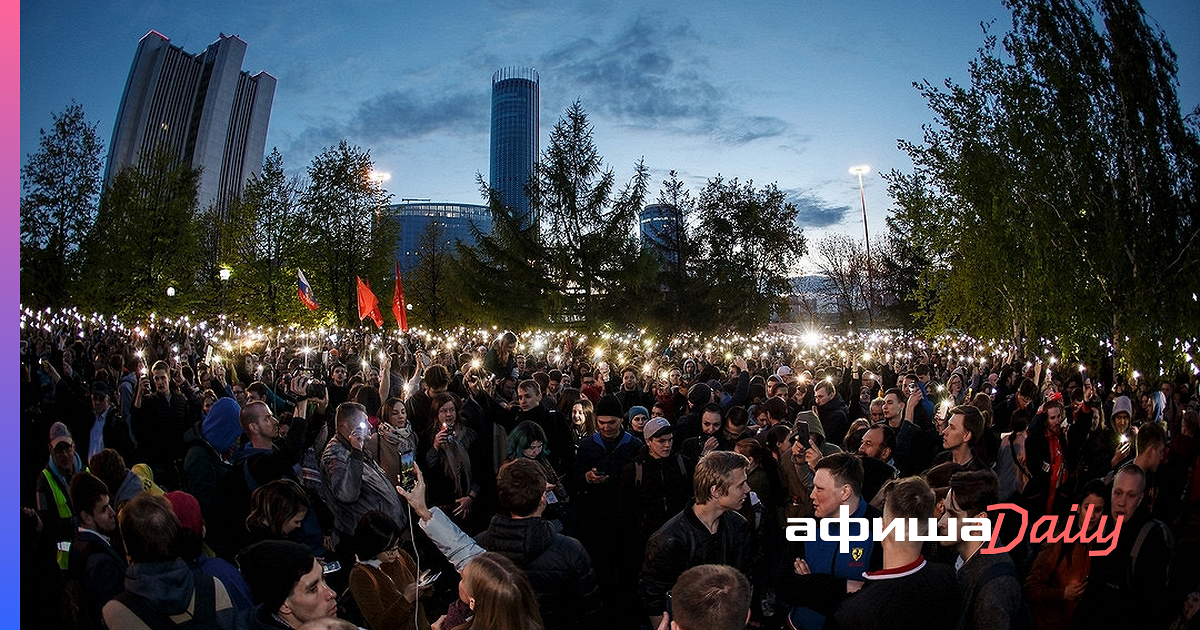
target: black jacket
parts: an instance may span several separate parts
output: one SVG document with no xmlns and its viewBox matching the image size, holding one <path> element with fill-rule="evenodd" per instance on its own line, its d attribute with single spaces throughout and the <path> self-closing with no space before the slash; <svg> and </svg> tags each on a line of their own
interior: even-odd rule
<svg viewBox="0 0 1200 630">
<path fill-rule="evenodd" d="M 524 571 L 537 598 L 546 630 L 586 628 L 595 627 L 602 601 L 590 557 L 578 540 L 556 533 L 551 522 L 541 518 L 513 518 L 496 514 L 486 531 L 476 536 L 476 542 L 485 549 L 505 555 Z"/>
<path fill-rule="evenodd" d="M 625 465 L 621 472 L 619 489 L 618 516 L 623 532 L 637 533 L 636 541 L 641 544 L 663 524 L 682 509 L 692 495 L 692 476 L 696 460 L 675 452 L 662 459 L 656 459 L 650 456 L 648 447 L 644 446 L 632 462 Z"/>
<path fill-rule="evenodd" d="M 737 512 L 729 511 L 722 513 L 715 533 L 710 533 L 707 528 L 695 515 L 690 501 L 688 506 L 669 520 L 652 535 L 646 547 L 645 560 L 639 582 L 639 590 L 646 614 L 661 615 L 665 610 L 666 593 L 672 588 L 679 575 L 689 568 L 702 564 L 722 564 L 731 566 L 748 575 L 751 561 L 749 530 L 745 519 Z"/>
<path fill-rule="evenodd" d="M 823 405 L 814 406 L 814 410 L 817 414 L 825 431 L 826 441 L 841 446 L 843 442 L 849 426 L 849 422 L 844 402 L 839 393 L 835 394 L 834 398 Z"/>
</svg>

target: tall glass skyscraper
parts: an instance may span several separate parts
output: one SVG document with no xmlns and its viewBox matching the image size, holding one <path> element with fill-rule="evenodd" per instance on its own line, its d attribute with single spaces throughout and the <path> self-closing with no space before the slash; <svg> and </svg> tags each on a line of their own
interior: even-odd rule
<svg viewBox="0 0 1200 630">
<path fill-rule="evenodd" d="M 189 54 L 156 31 L 151 31 L 140 40 L 129 75 L 114 129 L 104 180 L 108 185 L 119 170 L 138 163 L 144 152 L 163 145 L 186 163 L 201 168 L 197 206 L 202 209 L 214 204 L 224 217 L 232 200 L 241 193 L 248 178 L 260 171 L 277 79 L 265 72 L 251 75 L 241 69 L 247 46 L 239 37 L 222 35 L 202 53 Z"/>
<path fill-rule="evenodd" d="M 496 71 L 492 77 L 492 105 L 489 186 L 500 194 L 502 201 L 512 214 L 536 223 L 540 217 L 530 216 L 530 203 L 524 189 L 538 159 L 540 123 L 539 112 L 539 76 L 535 68 L 509 67 Z"/>
<path fill-rule="evenodd" d="M 678 213 L 675 207 L 667 204 L 652 204 L 644 207 L 639 216 L 639 229 L 642 249 L 654 251 L 661 256 L 664 261 L 672 265 L 677 264 L 677 240 L 682 234 L 683 227 Z"/>
</svg>

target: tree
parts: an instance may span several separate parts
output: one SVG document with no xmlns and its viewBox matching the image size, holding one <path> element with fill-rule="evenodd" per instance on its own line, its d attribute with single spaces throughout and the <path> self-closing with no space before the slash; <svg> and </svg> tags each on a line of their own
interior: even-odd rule
<svg viewBox="0 0 1200 630">
<path fill-rule="evenodd" d="M 605 168 L 593 138 L 594 131 L 580 102 L 576 101 L 555 126 L 550 136 L 550 145 L 543 155 L 527 189 L 533 214 L 540 218 L 546 229 L 541 237 L 550 259 L 548 270 L 556 289 L 550 296 L 552 314 L 563 323 L 627 322 L 634 313 L 629 290 L 649 285 L 648 272 L 653 272 L 643 259 L 633 235 L 635 220 L 644 203 L 649 174 L 641 161 L 635 167 L 635 175 L 618 193 L 614 191 L 615 176 L 611 168 Z"/>
<path fill-rule="evenodd" d="M 636 164 L 634 177 L 619 191 L 615 192 L 613 170 L 605 168 L 593 141 L 593 130 L 580 103 L 576 101 L 555 126 L 550 143 L 526 188 L 535 222 L 510 215 L 481 177 L 476 177 L 494 216 L 490 235 L 474 230 L 476 245 L 460 244 L 456 273 L 463 286 L 461 298 L 486 321 L 504 321 L 508 326 L 557 324 L 562 325 L 634 325 L 645 321 L 653 285 L 654 259 L 640 251 L 633 235 L 634 222 L 644 200 L 648 175 L 643 163 Z"/>
<path fill-rule="evenodd" d="M 675 170 L 671 170 L 658 196 L 658 204 L 664 209 L 666 224 L 661 229 L 653 228 L 651 239 L 653 243 L 651 251 L 659 255 L 658 284 L 661 289 L 660 297 L 655 303 L 654 315 L 661 329 L 672 325 L 686 329 L 695 329 L 698 322 L 691 321 L 693 310 L 689 307 L 695 302 L 704 302 L 707 298 L 707 286 L 690 270 L 695 254 L 695 240 L 691 235 L 688 227 L 696 212 L 696 201 Z M 648 248 L 644 242 L 643 249 Z"/>
<path fill-rule="evenodd" d="M 85 288 L 81 300 L 99 312 L 142 316 L 161 305 L 167 305 L 166 287 L 175 287 L 180 308 L 188 304 L 211 312 L 205 296 L 196 292 L 201 235 L 212 226 L 201 225 L 196 219 L 197 194 L 199 170 L 181 161 L 175 153 L 163 147 L 149 150 L 136 164 L 120 170 L 102 196 L 95 226 L 84 245 Z"/>
<path fill-rule="evenodd" d="M 63 112 L 52 115 L 53 125 L 50 131 L 40 129 L 39 150 L 30 155 L 21 170 L 22 190 L 20 209 L 21 283 L 22 300 L 37 306 L 62 306 L 71 302 L 71 293 L 79 268 L 81 247 L 94 223 L 100 186 L 101 157 L 103 146 L 96 132 L 96 123 L 88 124 L 82 106 L 72 101 Z"/>
<path fill-rule="evenodd" d="M 866 255 L 862 242 L 844 234 L 829 234 L 816 243 L 818 269 L 834 290 L 835 302 L 842 324 L 847 325 L 855 319 L 858 311 L 866 308 L 868 280 Z"/>
<path fill-rule="evenodd" d="M 306 215 L 303 242 L 308 243 L 305 259 L 312 260 L 313 274 L 307 275 L 313 284 L 318 303 L 328 304 L 339 325 L 355 325 L 359 322 L 356 297 L 356 277 L 362 277 L 378 296 L 392 276 L 396 232 L 395 221 L 382 209 L 391 196 L 383 191 L 381 183 L 371 180 L 373 164 L 369 153 L 342 140 L 338 146 L 325 149 L 313 159 L 307 170 L 309 183 L 301 198 Z"/>
<path fill-rule="evenodd" d="M 708 181 L 699 198 L 694 272 L 709 289 L 712 300 L 692 305 L 698 321 L 709 323 L 702 330 L 729 328 L 743 332 L 757 331 L 775 316 L 786 314 L 789 310 L 787 296 L 792 290 L 790 279 L 799 260 L 808 251 L 802 230 L 795 227 L 797 211 L 794 205 L 785 202 L 784 195 L 774 183 L 757 189 L 752 182 L 739 183 L 737 179 L 726 180 L 719 175 Z"/>
<path fill-rule="evenodd" d="M 265 159 L 262 170 L 248 181 L 241 198 L 231 204 L 228 221 L 223 222 L 219 263 L 232 269 L 234 274 L 228 287 L 232 313 L 237 313 L 244 320 L 276 325 L 287 319 L 303 318 L 309 312 L 296 299 L 297 267 L 304 267 L 306 249 L 302 239 L 308 219 L 300 202 L 300 192 L 303 187 L 298 177 L 288 178 L 284 171 L 283 158 L 276 147 Z"/>
<path fill-rule="evenodd" d="M 1107 358 L 1098 339 L 1111 345 L 1122 368 L 1182 367 L 1183 349 L 1165 342 L 1175 337 L 1193 338 L 1200 322 L 1189 287 L 1200 286 L 1200 255 L 1196 244 L 1200 206 L 1196 185 L 1200 175 L 1200 146 L 1195 119 L 1183 119 L 1176 94 L 1175 57 L 1163 35 L 1147 26 L 1141 7 L 1135 0 L 1099 0 L 1095 2 L 1008 0 L 1013 28 L 1003 39 L 1003 54 L 990 35 L 971 66 L 969 86 L 918 84 L 936 117 L 921 143 L 900 143 L 913 159 L 914 172 L 889 174 L 890 190 L 897 203 L 891 222 L 918 260 L 929 260 L 916 295 L 930 318 L 930 332 L 953 328 L 982 337 L 1007 336 L 1029 352 L 1041 352 L 1038 338 L 1057 338 L 1062 349 L 1087 358 Z"/>
<path fill-rule="evenodd" d="M 454 251 L 445 238 L 442 224 L 435 220 L 429 222 L 418 241 L 418 264 L 408 276 L 409 280 L 405 287 L 406 299 L 412 306 L 412 321 L 436 330 L 447 326 L 452 320 L 450 314 L 456 310 L 452 305 L 452 269 Z"/>
</svg>

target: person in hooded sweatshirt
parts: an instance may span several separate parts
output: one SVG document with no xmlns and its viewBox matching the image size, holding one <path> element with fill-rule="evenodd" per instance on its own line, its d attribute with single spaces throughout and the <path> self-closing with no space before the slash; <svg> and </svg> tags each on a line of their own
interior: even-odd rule
<svg viewBox="0 0 1200 630">
<path fill-rule="evenodd" d="M 242 409 L 233 398 L 220 398 L 212 406 L 203 420 L 190 428 L 184 435 L 184 441 L 188 446 L 184 460 L 184 477 L 187 491 L 199 501 L 203 513 L 212 514 L 214 500 L 218 495 L 218 487 L 222 479 L 231 469 L 230 458 L 237 440 L 242 434 L 239 418 Z"/>
<path fill-rule="evenodd" d="M 195 572 L 178 554 L 176 541 L 181 524 L 167 499 L 143 493 L 130 500 L 119 514 L 119 527 L 130 563 L 125 576 L 125 591 L 106 603 L 101 612 L 107 628 L 126 630 L 170 627 L 190 621 L 201 627 L 212 627 L 229 630 L 237 627 L 237 614 L 224 584 L 218 579 Z"/>
</svg>

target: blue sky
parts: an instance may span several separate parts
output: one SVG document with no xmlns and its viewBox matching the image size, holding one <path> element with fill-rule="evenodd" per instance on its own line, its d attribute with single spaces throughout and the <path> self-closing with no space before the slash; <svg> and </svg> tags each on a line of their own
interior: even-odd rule
<svg viewBox="0 0 1200 630">
<path fill-rule="evenodd" d="M 873 166 L 864 183 L 872 234 L 882 234 L 890 200 L 878 172 L 912 167 L 895 145 L 898 138 L 917 140 L 930 114 L 912 81 L 965 80 L 967 64 L 984 40 L 980 22 L 995 20 L 994 32 L 1003 33 L 1011 20 L 999 0 L 900 2 L 678 2 L 487 0 L 438 2 L 365 0 L 265 2 L 213 0 L 201 3 L 102 0 L 26 3 L 21 16 L 21 156 L 36 150 L 38 130 L 73 99 L 81 103 L 107 144 L 138 39 L 154 28 L 191 53 L 200 52 L 221 33 L 238 35 L 249 44 L 243 70 L 268 72 L 279 79 L 266 148 L 278 146 L 290 171 L 302 171 L 314 154 L 344 138 L 371 151 L 379 169 L 393 174 L 385 187 L 396 196 L 479 203 L 475 172 L 487 173 L 490 75 L 505 65 L 534 66 L 541 75 L 542 149 L 556 120 L 575 99 L 581 100 L 594 125 L 597 148 L 622 181 L 630 177 L 635 160 L 644 156 L 657 186 L 671 168 L 679 171 L 695 191 L 715 174 L 777 184 L 793 196 L 801 210 L 799 225 L 812 240 L 832 230 L 862 236 L 857 181 L 846 169 L 861 162 Z M 1146 12 L 1166 33 L 1179 58 L 1180 99 L 1186 112 L 1200 104 L 1200 2 L 1145 0 Z"/>
</svg>

